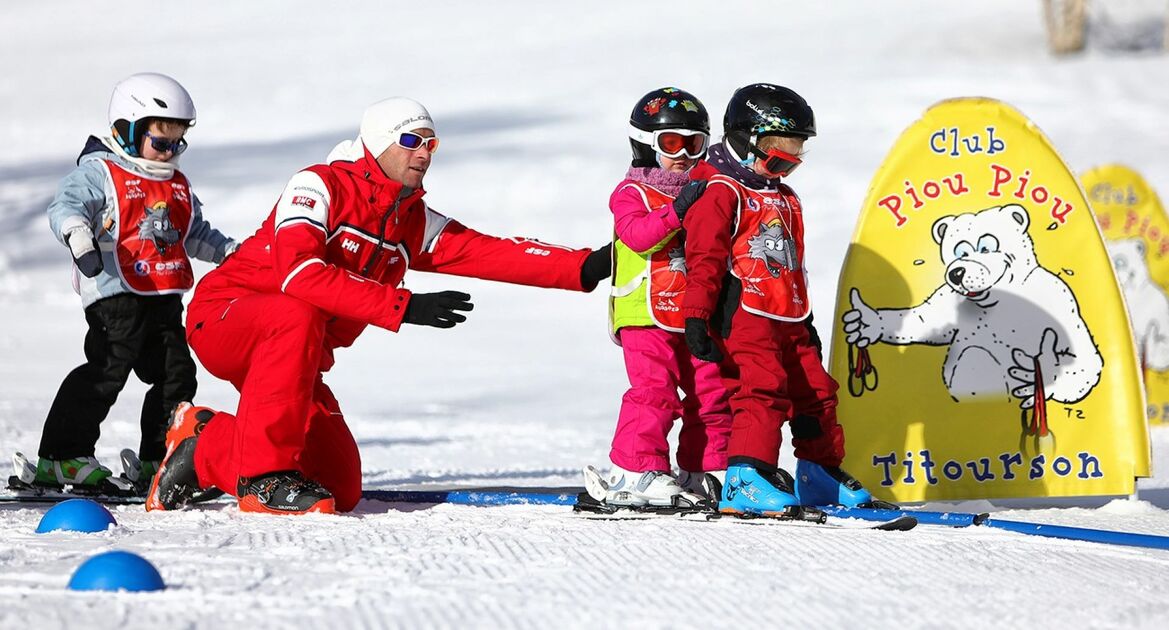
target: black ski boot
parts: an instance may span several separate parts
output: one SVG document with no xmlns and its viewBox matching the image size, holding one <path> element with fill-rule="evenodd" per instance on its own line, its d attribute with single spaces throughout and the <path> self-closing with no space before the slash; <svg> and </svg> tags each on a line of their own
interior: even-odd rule
<svg viewBox="0 0 1169 630">
<path fill-rule="evenodd" d="M 146 503 L 146 510 L 171 510 L 178 509 L 190 503 L 192 498 L 201 491 L 195 468 L 195 449 L 198 439 L 193 437 L 182 441 L 166 455 L 157 474 L 153 477 Z"/>
<path fill-rule="evenodd" d="M 238 486 L 239 508 L 243 512 L 253 512 L 277 514 L 335 513 L 335 505 L 333 496 L 329 491 L 315 481 L 305 479 L 299 471 L 278 471 L 257 477 L 247 478 L 240 478 Z"/>
</svg>

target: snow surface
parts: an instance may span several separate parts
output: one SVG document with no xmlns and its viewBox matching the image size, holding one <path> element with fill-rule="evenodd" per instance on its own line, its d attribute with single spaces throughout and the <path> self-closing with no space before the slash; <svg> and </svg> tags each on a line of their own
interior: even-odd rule
<svg viewBox="0 0 1169 630">
<path fill-rule="evenodd" d="M 353 136 L 364 105 L 398 93 L 421 99 L 435 116 L 444 144 L 426 181 L 432 205 L 479 229 L 583 246 L 598 246 L 610 236 L 606 199 L 627 166 L 626 116 L 638 95 L 672 83 L 699 94 L 717 121 L 733 88 L 760 80 L 792 85 L 815 106 L 820 132 L 793 183 L 805 201 L 814 303 L 832 305 L 839 268 L 871 175 L 899 133 L 935 101 L 954 96 L 990 96 L 1012 103 L 1040 125 L 1076 172 L 1113 160 L 1130 164 L 1169 198 L 1169 59 L 1157 53 L 1051 58 L 1045 48 L 1040 2 L 1002 0 L 962 3 L 894 1 L 662 3 L 381 2 L 311 3 L 209 1 L 179 5 L 127 1 L 117 4 L 75 1 L 8 3 L 0 14 L 0 450 L 35 453 L 44 416 L 61 378 L 82 360 L 83 317 L 68 280 L 69 258 L 48 233 L 42 210 L 89 133 L 102 130 L 110 86 L 133 71 L 164 71 L 180 79 L 194 95 L 200 116 L 183 163 L 215 226 L 242 237 L 257 227 L 293 171 L 323 159 L 334 143 Z M 98 535 L 32 533 L 44 508 L 0 506 L 0 628 L 83 624 L 87 627 L 681 627 L 821 624 L 827 627 L 1164 627 L 1169 620 L 1169 553 L 1023 536 L 995 530 L 829 531 L 737 523 L 583 521 L 556 507 L 395 506 L 366 501 L 352 515 L 290 519 L 242 514 L 228 504 L 164 515 L 119 507 L 117 529 Z M 413 273 L 410 289 L 468 289 L 477 304 L 469 322 L 451 331 L 368 332 L 328 376 L 361 447 L 366 487 L 578 485 L 580 465 L 603 465 L 625 380 L 620 353 L 605 336 L 605 298 Z M 1142 481 L 1138 498 L 1085 500 L 1074 506 L 959 504 L 957 509 L 996 510 L 996 517 L 1169 535 L 1169 429 L 1153 431 L 1157 478 Z M 171 589 L 157 594 L 77 594 L 64 589 L 72 570 L 87 556 L 108 549 L 134 550 L 156 563 Z M 111 464 L 122 447 L 135 445 L 142 384 L 130 382 L 106 424 L 97 455 Z M 230 386 L 203 374 L 198 402 L 231 410 L 237 398 Z"/>
</svg>

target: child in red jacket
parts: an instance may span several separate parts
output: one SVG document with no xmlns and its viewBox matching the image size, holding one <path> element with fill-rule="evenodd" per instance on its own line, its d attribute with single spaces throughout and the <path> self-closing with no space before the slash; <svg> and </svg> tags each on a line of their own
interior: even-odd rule
<svg viewBox="0 0 1169 630">
<path fill-rule="evenodd" d="M 705 193 L 685 216 L 687 289 L 682 308 L 687 342 L 695 357 L 720 363 L 723 378 L 731 393 L 732 429 L 728 450 L 728 466 L 719 508 L 722 512 L 763 514 L 782 511 L 789 506 L 835 503 L 856 505 L 872 501 L 868 491 L 839 467 L 844 455 L 844 434 L 836 419 L 837 384 L 825 370 L 809 322 L 811 314 L 804 263 L 804 234 L 802 206 L 794 191 L 781 180 L 800 164 L 804 142 L 816 134 L 813 112 L 803 98 L 788 88 L 767 84 L 753 84 L 735 92 L 725 112 L 723 141 L 711 147 L 699 176 L 710 178 Z M 782 424 L 789 420 L 798 464 L 796 480 L 777 466 Z"/>
</svg>

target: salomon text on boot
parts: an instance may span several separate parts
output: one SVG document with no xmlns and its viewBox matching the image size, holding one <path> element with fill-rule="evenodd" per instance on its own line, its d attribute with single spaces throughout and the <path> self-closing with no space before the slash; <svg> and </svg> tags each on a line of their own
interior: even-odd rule
<svg viewBox="0 0 1169 630">
<path fill-rule="evenodd" d="M 238 487 L 239 508 L 243 512 L 251 512 L 295 515 L 315 512 L 331 514 L 335 513 L 335 503 L 332 494 L 317 482 L 305 479 L 301 473 L 296 471 L 279 471 L 250 478 L 241 478 Z"/>
</svg>

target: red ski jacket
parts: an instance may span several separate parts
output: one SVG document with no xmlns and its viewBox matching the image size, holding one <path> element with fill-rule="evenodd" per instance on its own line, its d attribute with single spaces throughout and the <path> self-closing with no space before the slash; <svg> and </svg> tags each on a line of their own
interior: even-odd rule
<svg viewBox="0 0 1169 630">
<path fill-rule="evenodd" d="M 329 347 L 349 346 L 368 323 L 396 332 L 400 326 L 412 292 L 399 287 L 407 268 L 541 287 L 581 290 L 581 267 L 591 250 L 568 248 L 523 238 L 500 238 L 479 233 L 429 208 L 422 198 L 425 191 L 405 189 L 399 182 L 386 177 L 368 150 L 358 162 L 339 161 L 309 167 L 293 176 L 268 218 L 254 235 L 243 242 L 238 251 L 199 282 L 187 318 L 196 322 L 202 310 L 251 293 L 283 293 L 299 298 L 335 316 L 327 331 Z"/>
</svg>

